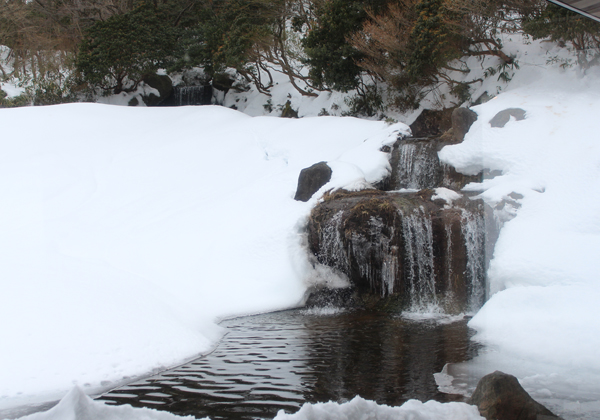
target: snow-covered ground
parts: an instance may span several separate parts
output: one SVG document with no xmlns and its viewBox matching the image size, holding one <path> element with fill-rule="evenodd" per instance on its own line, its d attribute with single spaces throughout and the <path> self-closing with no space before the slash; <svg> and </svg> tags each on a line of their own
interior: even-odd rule
<svg viewBox="0 0 600 420">
<path fill-rule="evenodd" d="M 503 224 L 488 273 L 491 298 L 469 323 L 477 332 L 475 339 L 487 344 L 486 351 L 473 361 L 457 366 L 449 366 L 447 371 L 461 382 L 470 377 L 479 377 L 497 369 L 516 375 L 535 398 L 568 418 L 600 419 L 600 304 L 600 124 L 600 68 L 590 69 L 585 76 L 576 70 L 563 70 L 533 66 L 515 76 L 513 88 L 482 106 L 474 107 L 479 117 L 462 144 L 443 148 L 440 157 L 464 173 L 472 173 L 486 167 L 499 175 L 465 188 L 477 192 L 505 218 L 515 217 Z M 526 119 L 518 121 L 513 118 L 504 128 L 492 128 L 489 122 L 497 113 L 508 108 L 521 108 L 526 111 Z M 467 393 L 473 389 L 468 386 L 463 391 Z"/>
</svg>

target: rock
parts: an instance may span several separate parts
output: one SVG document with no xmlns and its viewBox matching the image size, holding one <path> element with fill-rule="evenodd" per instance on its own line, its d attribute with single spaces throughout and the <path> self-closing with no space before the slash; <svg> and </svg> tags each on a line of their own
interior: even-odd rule
<svg viewBox="0 0 600 420">
<path fill-rule="evenodd" d="M 291 106 L 291 102 L 288 100 L 285 104 L 282 110 L 281 117 L 284 118 L 298 118 L 298 112 L 294 110 Z"/>
<path fill-rule="evenodd" d="M 495 372 L 485 376 L 480 380 L 473 394 L 467 403 L 477 406 L 481 415 L 489 420 L 541 420 L 560 419 L 542 405 L 533 400 L 529 394 L 525 391 L 519 383 L 516 377 L 496 370 Z"/>
<path fill-rule="evenodd" d="M 296 200 L 305 202 L 309 200 L 313 195 L 316 192 L 331 179 L 332 171 L 330 167 L 324 162 L 320 162 L 308 168 L 306 168 L 301 171 L 299 176 L 297 190 L 294 199 Z"/>
<path fill-rule="evenodd" d="M 133 97 L 128 103 L 128 106 L 132 106 L 134 107 L 139 105 L 139 102 L 137 97 Z"/>
<path fill-rule="evenodd" d="M 432 201 L 433 190 L 407 193 L 387 193 L 375 190 L 365 190 L 357 192 L 339 191 L 325 196 L 324 200 L 314 208 L 309 219 L 308 230 L 309 248 L 319 262 L 346 275 L 354 289 L 363 297 L 370 296 L 372 301 L 397 304 L 396 309 L 436 302 L 449 313 L 458 313 L 479 308 L 485 299 L 485 270 L 489 255 L 486 248 L 486 227 L 496 227 L 493 222 L 487 223 L 484 202 L 463 196 L 449 205 L 442 199 Z"/>
<path fill-rule="evenodd" d="M 451 116 L 454 108 L 449 108 L 442 110 L 429 110 L 427 109 L 423 110 L 417 119 L 410 125 L 412 136 L 416 138 L 423 137 L 433 137 L 440 136 L 452 127 Z"/>
<path fill-rule="evenodd" d="M 164 75 L 158 75 L 154 73 L 151 73 L 144 76 L 143 80 L 145 84 L 159 91 L 159 97 L 153 93 L 143 96 L 144 103 L 148 106 L 157 106 L 171 95 L 173 88 L 172 81 L 168 76 Z"/>
<path fill-rule="evenodd" d="M 501 128 L 505 126 L 509 122 L 511 117 L 513 117 L 518 121 L 522 120 L 526 118 L 526 111 L 522 109 L 518 108 L 509 108 L 504 110 L 497 113 L 489 122 L 492 127 Z"/>
<path fill-rule="evenodd" d="M 453 142 L 459 143 L 463 141 L 465 135 L 469 130 L 471 126 L 477 119 L 477 114 L 473 111 L 467 108 L 456 108 L 452 113 L 451 119 L 452 121 L 452 126 Z"/>
</svg>

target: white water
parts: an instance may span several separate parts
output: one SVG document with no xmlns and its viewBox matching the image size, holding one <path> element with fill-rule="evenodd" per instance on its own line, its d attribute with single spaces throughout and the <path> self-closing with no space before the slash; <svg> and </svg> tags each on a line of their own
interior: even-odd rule
<svg viewBox="0 0 600 420">
<path fill-rule="evenodd" d="M 410 215 L 405 215 L 402 219 L 404 243 L 408 270 L 405 271 L 408 276 L 408 281 L 410 285 L 411 308 L 411 312 L 416 312 L 423 311 L 432 306 L 438 306 L 438 302 L 435 291 L 435 282 L 433 242 L 432 222 L 431 217 L 425 214 L 424 210 L 420 208 Z"/>
</svg>

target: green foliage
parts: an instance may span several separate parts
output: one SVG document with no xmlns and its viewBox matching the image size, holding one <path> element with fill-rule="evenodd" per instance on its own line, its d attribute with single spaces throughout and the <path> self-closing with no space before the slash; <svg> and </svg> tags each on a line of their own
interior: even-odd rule
<svg viewBox="0 0 600 420">
<path fill-rule="evenodd" d="M 302 41 L 305 52 L 308 58 L 307 62 L 310 66 L 310 78 L 317 87 L 329 87 L 336 90 L 346 92 L 355 88 L 359 85 L 359 76 L 362 70 L 356 63 L 364 56 L 346 40 L 347 38 L 360 29 L 367 17 L 366 9 L 380 10 L 387 1 L 383 0 L 331 0 L 319 4 L 315 10 L 317 21 L 315 26 Z"/>
<path fill-rule="evenodd" d="M 349 107 L 349 111 L 341 113 L 345 116 L 354 116 L 356 117 L 361 116 L 372 117 L 384 110 L 383 100 L 375 85 L 369 85 L 359 89 L 359 93 L 346 99 L 345 102 Z"/>
<path fill-rule="evenodd" d="M 425 83 L 430 82 L 431 77 L 438 74 L 440 68 L 452 60 L 461 56 L 462 52 L 458 46 L 462 44 L 461 38 L 447 23 L 455 14 L 446 9 L 443 0 L 422 0 L 415 5 L 415 10 L 418 17 L 410 34 L 409 51 L 406 67 L 406 72 L 411 83 L 427 81 Z"/>
<path fill-rule="evenodd" d="M 189 28 L 185 33 L 183 41 L 184 52 L 183 59 L 179 61 L 178 67 L 202 66 L 207 74 L 212 76 L 222 72 L 229 67 L 239 70 L 247 70 L 248 63 L 253 61 L 253 49 L 257 44 L 266 43 L 272 34 L 274 21 L 280 16 L 280 10 L 285 0 L 221 0 L 204 9 L 201 20 L 194 26 Z"/>
<path fill-rule="evenodd" d="M 0 89 L 0 108 L 9 108 L 27 106 L 31 105 L 32 100 L 30 95 L 28 93 L 24 93 L 18 96 L 10 98 L 8 97 L 7 93 Z"/>
<path fill-rule="evenodd" d="M 177 45 L 178 29 L 172 25 L 165 13 L 151 5 L 143 3 L 135 9 L 124 14 L 113 16 L 105 21 L 99 21 L 89 28 L 80 46 L 76 62 L 76 67 L 85 82 L 94 87 L 102 89 L 106 93 L 117 93 L 134 90 L 147 73 L 154 72 L 159 68 L 168 66 L 172 62 Z"/>
<path fill-rule="evenodd" d="M 524 31 L 529 34 L 535 39 L 539 39 L 548 38 L 553 41 L 561 43 L 570 43 L 576 51 L 579 64 L 585 68 L 598 63 L 600 59 L 600 23 L 559 6 L 549 3 L 545 7 L 530 15 L 523 26 Z"/>
</svg>

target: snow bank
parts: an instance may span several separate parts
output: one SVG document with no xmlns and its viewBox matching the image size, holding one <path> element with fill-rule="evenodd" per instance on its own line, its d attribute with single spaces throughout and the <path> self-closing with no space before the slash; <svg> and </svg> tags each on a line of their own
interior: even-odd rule
<svg viewBox="0 0 600 420">
<path fill-rule="evenodd" d="M 390 407 L 356 397 L 352 401 L 342 404 L 332 403 L 304 404 L 298 413 L 288 414 L 281 410 L 275 418 L 277 420 L 362 420 L 370 419 L 389 420 L 480 420 L 484 418 L 479 415 L 477 408 L 463 403 L 440 403 L 433 401 L 422 403 L 416 400 L 410 400 L 400 407 Z M 75 388 L 62 399 L 58 405 L 46 412 L 33 414 L 22 418 L 21 420 L 176 420 L 180 419 L 195 420 L 193 416 L 181 417 L 167 412 L 144 408 L 134 408 L 129 405 L 119 406 L 111 406 L 99 401 L 95 401 L 90 398 L 79 388 Z"/>
<path fill-rule="evenodd" d="M 567 407 L 569 400 L 600 401 L 600 359 L 596 356 L 600 343 L 600 264 L 600 143 L 598 139 L 598 116 L 600 112 L 599 69 L 590 70 L 584 78 L 574 70 L 566 71 L 532 67 L 518 75 L 515 85 L 522 86 L 502 94 L 486 104 L 473 108 L 479 116 L 462 144 L 446 147 L 440 153 L 440 158 L 464 173 L 473 173 L 486 167 L 498 175 L 469 186 L 465 190 L 480 191 L 483 198 L 494 207 L 505 222 L 496 245 L 488 274 L 492 297 L 469 323 L 478 332 L 475 338 L 489 346 L 490 351 L 464 366 L 463 371 L 479 370 L 479 376 L 498 369 L 517 375 L 528 390 L 548 399 L 561 398 L 563 402 L 551 401 L 549 406 L 563 413 L 573 411 Z M 508 108 L 523 108 L 527 117 L 520 121 L 513 119 L 502 128 L 492 128 L 489 122 L 498 112 Z"/>
<path fill-rule="evenodd" d="M 209 350 L 223 333 L 214 322 L 223 317 L 274 310 L 299 305 L 306 288 L 304 279 L 312 276 L 300 238 L 302 223 L 314 202 L 304 203 L 293 201 L 299 170 L 320 161 L 332 161 L 334 180 L 324 189 L 373 181 L 390 169 L 386 155 L 378 150 L 385 144 L 391 144 L 406 126 L 335 117 L 294 120 L 264 117 L 254 118 L 222 107 L 132 108 L 92 104 L 65 105 L 0 110 L 0 151 L 0 286 L 2 301 L 0 308 L 0 407 L 60 398 L 76 383 L 90 394 L 145 373 L 175 365 Z M 348 178 L 336 167 L 353 168 Z M 354 148 L 366 159 L 355 159 Z"/>
<path fill-rule="evenodd" d="M 464 403 L 441 403 L 434 401 L 430 401 L 423 403 L 417 400 L 410 400 L 399 407 L 392 407 L 375 403 L 357 396 L 349 402 L 342 404 L 332 403 L 304 404 L 296 414 L 287 414 L 280 410 L 274 420 L 370 420 L 374 419 L 383 420 L 480 420 L 484 418 L 480 416 L 477 408 Z"/>
<path fill-rule="evenodd" d="M 22 418 L 22 420 L 183 420 L 196 420 L 193 416 L 182 417 L 163 411 L 145 408 L 134 408 L 129 405 L 118 406 L 116 407 L 107 405 L 102 402 L 95 401 L 88 397 L 80 388 L 75 387 L 54 407 L 46 412 L 36 413 Z"/>
</svg>

